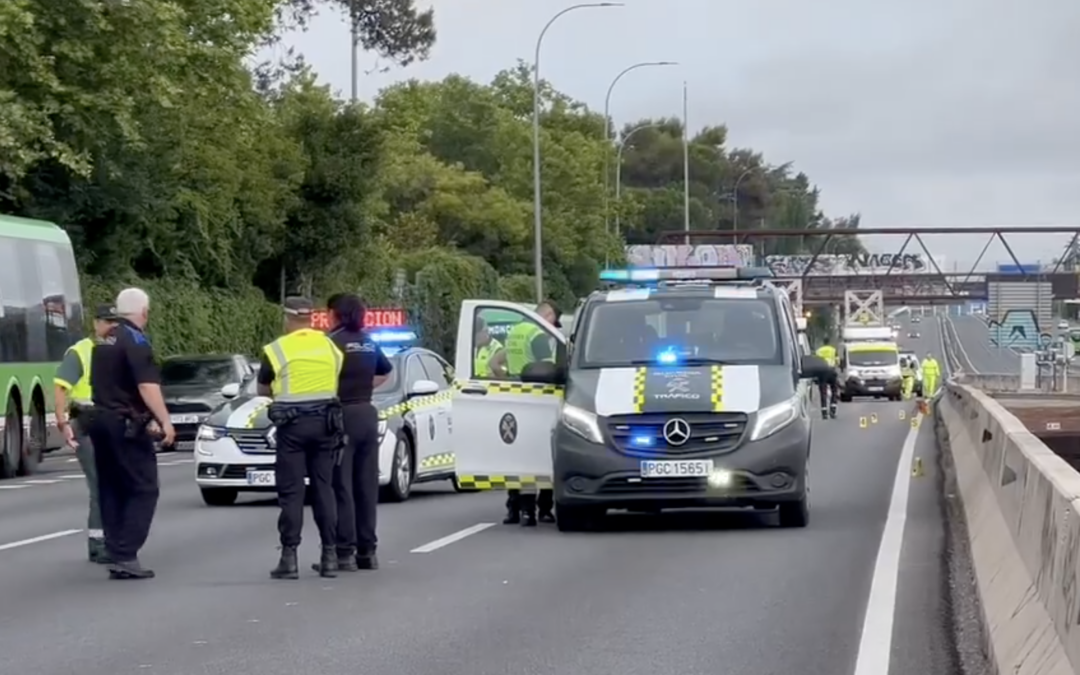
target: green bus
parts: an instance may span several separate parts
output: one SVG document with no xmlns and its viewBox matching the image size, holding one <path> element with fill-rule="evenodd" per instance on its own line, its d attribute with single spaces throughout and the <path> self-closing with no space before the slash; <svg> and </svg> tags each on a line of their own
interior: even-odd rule
<svg viewBox="0 0 1080 675">
<path fill-rule="evenodd" d="M 34 474 L 44 453 L 62 445 L 53 414 L 53 376 L 68 347 L 83 337 L 83 311 L 79 280 L 71 242 L 65 231 L 53 223 L 0 215 L 0 388 L 0 412 L 0 478 Z"/>
</svg>

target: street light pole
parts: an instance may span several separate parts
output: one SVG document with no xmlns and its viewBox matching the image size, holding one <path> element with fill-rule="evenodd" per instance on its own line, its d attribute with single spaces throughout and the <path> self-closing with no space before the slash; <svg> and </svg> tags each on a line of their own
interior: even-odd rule
<svg viewBox="0 0 1080 675">
<path fill-rule="evenodd" d="M 542 216 L 540 130 L 540 58 L 542 42 L 547 32 L 557 19 L 574 10 L 589 8 L 621 7 L 624 3 L 600 2 L 573 5 L 558 12 L 545 24 L 536 41 L 533 66 L 534 74 L 533 128 L 534 198 L 534 267 L 536 296 L 537 304 L 544 301 L 543 291 L 542 224 Z"/>
<path fill-rule="evenodd" d="M 617 204 L 621 196 L 621 171 L 623 151 L 627 143 L 636 133 L 645 129 L 661 127 L 663 123 L 648 123 L 632 128 L 619 142 L 617 150 L 615 177 L 615 197 Z M 615 218 L 615 235 L 621 234 L 621 218 L 617 211 Z"/>
<path fill-rule="evenodd" d="M 732 191 L 733 221 L 733 232 L 738 232 L 738 210 L 739 212 L 738 192 L 739 186 L 744 179 L 753 173 L 754 169 L 746 169 L 740 174 L 735 183 Z"/>
<path fill-rule="evenodd" d="M 613 91 L 618 82 L 626 75 L 635 70 L 648 67 L 661 67 L 678 65 L 678 62 L 670 61 L 658 61 L 654 62 L 642 62 L 636 63 L 626 68 L 616 75 L 610 84 L 605 95 L 604 110 L 604 135 L 606 141 L 611 140 L 611 131 L 609 127 L 610 113 L 610 104 Z M 605 232 L 610 233 L 609 193 L 610 189 L 610 159 L 608 154 L 605 150 L 604 161 L 604 198 Z"/>
</svg>

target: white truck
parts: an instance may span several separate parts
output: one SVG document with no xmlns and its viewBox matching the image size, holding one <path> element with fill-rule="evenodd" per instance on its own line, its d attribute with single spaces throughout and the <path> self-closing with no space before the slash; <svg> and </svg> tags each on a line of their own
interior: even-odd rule
<svg viewBox="0 0 1080 675">
<path fill-rule="evenodd" d="M 900 365 L 900 350 L 889 326 L 848 326 L 842 330 L 842 342 L 839 352 L 841 371 L 841 401 L 848 402 L 857 397 L 886 398 L 899 401 L 902 397 L 902 381 Z"/>
</svg>

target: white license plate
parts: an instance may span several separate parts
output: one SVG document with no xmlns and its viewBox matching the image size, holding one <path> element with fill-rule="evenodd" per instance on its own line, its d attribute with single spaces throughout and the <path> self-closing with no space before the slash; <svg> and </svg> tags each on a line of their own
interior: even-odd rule
<svg viewBox="0 0 1080 675">
<path fill-rule="evenodd" d="M 195 441 L 179 441 L 175 443 L 175 449 L 181 451 L 190 451 L 194 450 L 195 445 Z"/>
<path fill-rule="evenodd" d="M 170 420 L 172 424 L 197 424 L 200 420 L 200 416 L 195 414 L 175 414 L 170 416 Z"/>
<path fill-rule="evenodd" d="M 867 390 L 871 392 L 880 392 L 884 391 L 884 387 L 868 387 Z"/>
<path fill-rule="evenodd" d="M 276 485 L 274 471 L 269 471 L 249 470 L 247 473 L 247 481 L 249 485 L 254 486 L 268 487 Z"/>
<path fill-rule="evenodd" d="M 707 477 L 712 473 L 714 465 L 713 460 L 644 460 L 640 462 L 641 478 L 682 477 Z"/>
</svg>

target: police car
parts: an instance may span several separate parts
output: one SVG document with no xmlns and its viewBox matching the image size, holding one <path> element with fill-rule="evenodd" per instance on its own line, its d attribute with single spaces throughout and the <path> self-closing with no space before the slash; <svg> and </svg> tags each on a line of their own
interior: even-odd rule
<svg viewBox="0 0 1080 675">
<path fill-rule="evenodd" d="M 416 483 L 454 478 L 454 458 L 450 444 L 452 367 L 435 352 L 410 345 L 416 340 L 415 332 L 395 327 L 370 333 L 393 363 L 393 373 L 374 393 L 373 402 L 380 412 L 379 479 L 383 500 L 402 501 L 407 499 Z M 206 505 L 219 506 L 233 504 L 240 492 L 275 492 L 274 470 L 276 436 L 267 414 L 270 399 L 256 395 L 256 385 L 254 377 L 242 390 L 236 384 L 223 386 L 223 393 L 230 400 L 213 412 L 199 429 L 195 447 L 196 481 Z"/>
<path fill-rule="evenodd" d="M 457 431 L 452 438 L 461 486 L 477 488 L 554 488 L 558 527 L 564 531 L 587 529 L 609 509 L 656 511 L 669 508 L 746 506 L 777 509 L 782 527 L 805 527 L 809 518 L 809 457 L 812 421 L 803 380 L 827 374 L 826 362 L 800 348 L 797 322 L 787 293 L 768 282 L 769 270 L 749 268 L 688 268 L 680 269 L 606 271 L 601 277 L 614 287 L 591 294 L 580 307 L 569 340 L 529 309 L 494 300 L 469 300 L 462 303 L 455 362 L 458 378 L 453 401 Z M 552 343 L 553 361 L 530 363 L 519 377 L 484 379 L 474 375 L 473 321 L 498 317 L 504 324 L 507 311 L 541 328 Z"/>
</svg>

